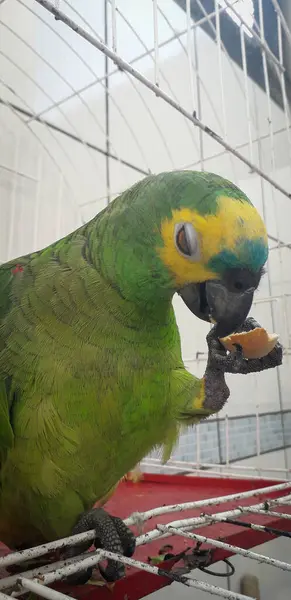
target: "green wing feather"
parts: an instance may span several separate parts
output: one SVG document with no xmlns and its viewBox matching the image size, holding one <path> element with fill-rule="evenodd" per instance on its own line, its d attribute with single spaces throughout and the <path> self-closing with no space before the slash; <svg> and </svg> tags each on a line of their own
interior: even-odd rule
<svg viewBox="0 0 291 600">
<path fill-rule="evenodd" d="M 5 377 L 4 373 L 0 373 L 0 465 L 1 465 L 6 456 L 7 450 L 12 447 L 14 439 L 13 430 L 10 421 L 10 406 L 12 402 L 12 393 L 10 390 L 11 381 L 9 377 Z M 9 264 L 5 264 L 0 269 L 0 352 L 4 346 L 3 336 L 1 334 L 1 326 L 3 318 L 9 310 L 12 299 L 11 298 L 11 290 L 13 277 L 12 270 L 13 267 Z"/>
</svg>

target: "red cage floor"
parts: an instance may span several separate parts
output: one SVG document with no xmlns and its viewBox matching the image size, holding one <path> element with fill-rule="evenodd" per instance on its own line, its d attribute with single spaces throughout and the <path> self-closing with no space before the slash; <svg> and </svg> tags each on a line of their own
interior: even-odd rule
<svg viewBox="0 0 291 600">
<path fill-rule="evenodd" d="M 221 478 L 177 475 L 161 475 L 145 474 L 140 482 L 122 481 L 105 507 L 108 512 L 124 519 L 134 512 L 142 512 L 162 506 L 224 496 L 279 484 L 279 480 Z M 169 579 L 130 567 L 126 567 L 126 577 L 116 582 L 111 589 L 89 584 L 82 586 L 72 586 L 64 583 L 54 584 L 54 588 L 80 600 L 137 600 L 171 583 Z M 197 528 L 194 532 L 247 549 L 261 544 L 274 538 L 270 533 L 256 531 L 224 523 Z M 152 518 L 144 524 L 143 533 L 155 528 L 156 524 L 163 524 L 178 520 L 201 515 L 203 510 L 209 514 L 220 512 L 247 505 L 259 503 L 267 499 L 275 498 L 291 492 L 291 481 L 290 488 L 283 492 L 264 493 L 234 502 L 226 502 L 218 505 L 167 514 Z M 172 544 L 174 554 L 180 553 L 187 547 L 195 547 L 194 541 L 178 536 L 173 536 L 163 540 L 157 540 L 137 548 L 133 558 L 148 563 L 148 556 L 157 556 L 163 543 Z M 279 517 L 263 516 L 252 514 L 250 522 L 291 531 L 291 520 L 284 520 Z M 230 556 L 231 553 L 221 549 L 214 549 L 211 562 L 214 563 Z M 173 565 L 172 560 L 159 566 L 167 570 Z M 244 513 L 243 520 L 250 521 L 250 516 Z M 291 512 L 291 507 L 285 506 L 284 513 Z"/>
</svg>

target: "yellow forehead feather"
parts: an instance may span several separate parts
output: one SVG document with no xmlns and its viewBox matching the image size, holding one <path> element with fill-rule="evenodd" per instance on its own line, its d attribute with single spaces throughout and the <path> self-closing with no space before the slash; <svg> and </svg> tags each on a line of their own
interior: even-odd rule
<svg viewBox="0 0 291 600">
<path fill-rule="evenodd" d="M 175 276 L 175 281 L 178 286 L 191 282 L 205 281 L 218 277 L 218 275 L 206 267 L 210 259 L 224 249 L 235 251 L 237 239 L 244 237 L 250 240 L 261 238 L 267 243 L 267 234 L 265 226 L 257 210 L 249 203 L 222 196 L 217 200 L 217 210 L 216 214 L 202 216 L 199 212 L 186 208 L 179 209 L 172 212 L 172 218 L 164 220 L 161 225 L 161 233 L 164 244 L 158 251 L 163 262 Z M 191 222 L 199 237 L 200 256 L 197 261 L 192 261 L 183 256 L 177 251 L 174 240 L 175 225 L 184 222 Z"/>
</svg>

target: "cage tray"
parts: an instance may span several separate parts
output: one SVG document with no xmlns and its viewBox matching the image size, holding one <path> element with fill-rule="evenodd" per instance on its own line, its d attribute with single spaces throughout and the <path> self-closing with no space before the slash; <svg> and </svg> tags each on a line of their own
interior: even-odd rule
<svg viewBox="0 0 291 600">
<path fill-rule="evenodd" d="M 256 490 L 284 483 L 277 480 L 253 479 L 243 479 L 224 477 L 144 474 L 142 480 L 136 483 L 122 480 L 113 496 L 106 504 L 107 511 L 124 519 L 134 512 L 142 512 L 159 507 L 230 495 L 253 490 L 254 494 L 248 498 L 224 502 L 218 505 L 178 512 L 163 514 L 144 522 L 143 533 L 154 529 L 157 524 L 165 524 L 175 520 L 201 516 L 203 509 L 208 515 L 244 506 L 252 505 L 283 496 L 291 491 L 291 486 L 283 492 L 257 493 Z M 94 585 L 73 586 L 63 583 L 54 584 L 54 588 L 74 598 L 82 600 L 108 600 L 113 597 L 117 600 L 137 600 L 171 583 L 167 577 L 159 576 L 127 566 L 125 577 L 115 583 L 113 587 L 101 587 Z M 275 535 L 267 532 L 244 528 L 227 523 L 218 523 L 195 529 L 195 533 L 224 541 L 233 545 L 248 549 L 273 539 Z M 196 542 L 176 535 L 163 540 L 159 539 L 136 548 L 134 559 L 147 563 L 149 556 L 157 556 L 161 547 L 166 543 L 172 546 L 175 555 L 190 547 L 194 547 Z M 251 523 L 289 531 L 291 530 L 291 520 L 282 519 L 278 513 L 278 517 L 252 514 Z M 232 552 L 216 548 L 211 556 L 211 564 L 231 556 Z M 176 561 L 170 560 L 158 565 L 163 569 L 170 570 Z M 241 519 L 245 522 L 251 519 L 245 512 Z M 291 506 L 284 506 L 284 513 L 291 513 Z M 202 548 L 210 548 L 205 544 Z"/>
</svg>

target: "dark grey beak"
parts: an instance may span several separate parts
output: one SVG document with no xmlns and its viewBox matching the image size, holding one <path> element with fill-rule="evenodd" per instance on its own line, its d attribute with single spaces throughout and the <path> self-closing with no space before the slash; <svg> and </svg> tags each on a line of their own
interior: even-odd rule
<svg viewBox="0 0 291 600">
<path fill-rule="evenodd" d="M 248 315 L 252 305 L 254 292 L 259 282 L 259 275 L 255 278 L 254 274 L 241 270 L 238 278 L 237 271 L 234 278 L 234 272 L 228 274 L 223 280 L 214 280 L 198 284 L 188 284 L 178 292 L 191 312 L 199 318 L 216 324 L 217 337 L 224 337 L 231 334 L 243 324 Z"/>
<path fill-rule="evenodd" d="M 252 305 L 254 292 L 254 288 L 251 288 L 242 293 L 235 293 L 227 290 L 224 285 L 215 281 L 206 283 L 206 293 L 208 305 L 210 309 L 210 315 L 212 319 L 216 324 L 217 337 L 224 337 L 232 333 L 243 324 L 248 315 Z"/>
</svg>

